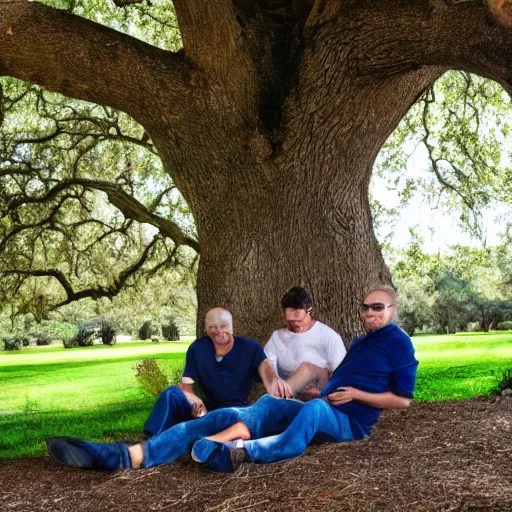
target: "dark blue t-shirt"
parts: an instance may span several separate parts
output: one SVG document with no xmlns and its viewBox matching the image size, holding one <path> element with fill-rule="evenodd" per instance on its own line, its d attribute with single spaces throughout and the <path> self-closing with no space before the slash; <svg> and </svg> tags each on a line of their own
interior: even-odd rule
<svg viewBox="0 0 512 512">
<path fill-rule="evenodd" d="M 204 336 L 194 341 L 188 348 L 183 376 L 189 377 L 199 384 L 207 397 L 207 408 L 212 409 L 224 407 L 247 405 L 248 396 L 251 390 L 253 378 L 257 379 L 259 375 L 257 371 L 260 364 L 266 357 L 262 347 L 255 341 L 251 339 L 235 336 L 233 348 L 218 362 L 216 358 L 214 344 L 209 336 Z"/>
<path fill-rule="evenodd" d="M 356 339 L 352 344 L 345 358 L 335 371 L 330 380 L 320 393 L 325 397 L 339 387 L 348 386 L 370 393 L 381 393 L 389 391 L 399 396 L 413 398 L 418 361 L 414 358 L 414 348 L 409 336 L 395 324 L 389 324 L 383 328 Z M 349 416 L 350 422 L 355 439 L 366 437 L 377 420 L 382 410 L 362 403 L 352 401 L 335 408 Z"/>
</svg>

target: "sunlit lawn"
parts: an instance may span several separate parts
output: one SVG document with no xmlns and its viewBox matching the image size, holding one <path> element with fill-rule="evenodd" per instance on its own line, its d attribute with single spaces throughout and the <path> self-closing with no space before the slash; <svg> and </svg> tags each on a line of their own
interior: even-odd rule
<svg viewBox="0 0 512 512">
<path fill-rule="evenodd" d="M 100 440 L 140 440 L 142 426 L 155 400 L 138 386 L 133 369 L 135 362 L 144 358 L 157 358 L 161 367 L 170 374 L 174 368 L 181 368 L 189 342 L 149 343 L 149 342 L 121 344 L 112 347 L 100 346 L 67 350 L 60 348 L 25 349 L 18 352 L 0 352 L 0 459 L 45 453 L 44 439 L 57 435 L 70 435 Z M 422 336 L 413 338 L 417 358 L 420 362 L 416 395 L 416 399 L 429 400 L 463 399 L 487 393 L 495 386 L 498 374 L 512 366 L 512 332 L 500 334 L 459 334 L 451 336 Z"/>
<path fill-rule="evenodd" d="M 415 396 L 417 399 L 430 400 L 464 399 L 474 396 L 489 394 L 490 390 L 496 385 L 497 379 L 505 369 L 512 367 L 512 332 L 487 334 L 479 333 L 461 333 L 454 335 L 412 337 L 416 350 L 416 357 L 420 362 Z"/>
<path fill-rule="evenodd" d="M 60 348 L 27 349 L 17 352 L 0 352 L 0 458 L 44 453 L 44 439 L 56 435 L 72 435 L 96 439 L 138 439 L 142 433 L 141 428 L 154 400 L 138 386 L 134 374 L 133 365 L 143 358 L 158 358 L 163 369 L 171 373 L 173 367 L 183 367 L 184 354 L 190 343 L 122 343 L 111 347 L 101 345 L 68 350 Z"/>
</svg>

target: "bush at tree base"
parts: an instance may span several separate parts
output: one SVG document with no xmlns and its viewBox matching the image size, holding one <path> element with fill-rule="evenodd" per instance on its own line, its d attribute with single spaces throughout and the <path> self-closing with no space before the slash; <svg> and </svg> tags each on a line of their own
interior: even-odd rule
<svg viewBox="0 0 512 512">
<path fill-rule="evenodd" d="M 168 377 L 164 373 L 158 365 L 157 361 L 154 359 L 146 359 L 136 363 L 133 367 L 135 372 L 135 376 L 140 386 L 150 394 L 156 397 L 170 385 Z"/>
<path fill-rule="evenodd" d="M 512 321 L 503 321 L 498 324 L 498 330 L 512 330 Z"/>
</svg>

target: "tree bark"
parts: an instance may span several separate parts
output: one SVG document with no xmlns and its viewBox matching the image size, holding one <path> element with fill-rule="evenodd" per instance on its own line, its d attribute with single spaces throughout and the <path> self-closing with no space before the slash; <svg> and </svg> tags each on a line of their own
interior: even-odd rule
<svg viewBox="0 0 512 512">
<path fill-rule="evenodd" d="M 282 323 L 279 299 L 292 286 L 305 285 L 312 293 L 317 317 L 339 331 L 348 343 L 362 328 L 358 305 L 369 286 L 391 282 L 373 231 L 367 193 L 373 164 L 379 149 L 415 100 L 448 68 L 462 69 L 490 77 L 510 88 L 512 73 L 512 43 L 510 17 L 502 0 L 459 2 L 435 0 L 357 0 L 278 1 L 174 0 L 184 44 L 183 53 L 164 52 L 94 24 L 40 5 L 11 2 L 0 3 L 0 73 L 22 78 L 74 97 L 111 105 L 128 112 L 144 125 L 163 159 L 164 165 L 190 206 L 196 222 L 201 252 L 198 280 L 198 332 L 206 309 L 221 304 L 233 309 L 236 332 L 263 341 Z"/>
</svg>

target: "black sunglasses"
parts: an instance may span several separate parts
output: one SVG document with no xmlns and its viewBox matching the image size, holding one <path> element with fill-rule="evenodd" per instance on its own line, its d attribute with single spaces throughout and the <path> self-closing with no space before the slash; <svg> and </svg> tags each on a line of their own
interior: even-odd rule
<svg viewBox="0 0 512 512">
<path fill-rule="evenodd" d="M 370 304 L 362 303 L 361 306 L 361 310 L 365 312 L 371 309 L 372 310 L 376 312 L 379 312 L 384 310 L 386 308 L 391 307 L 395 304 L 374 303 Z"/>
</svg>

